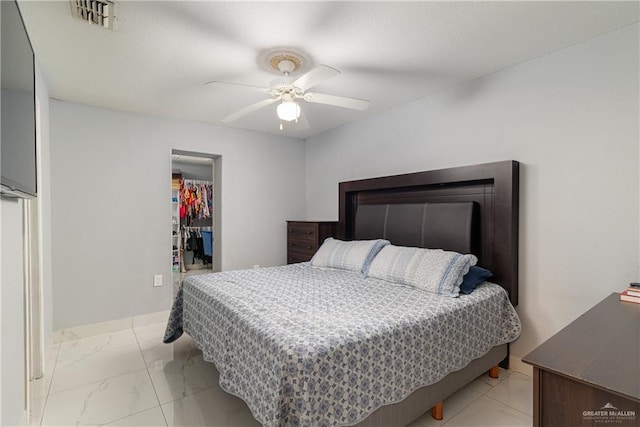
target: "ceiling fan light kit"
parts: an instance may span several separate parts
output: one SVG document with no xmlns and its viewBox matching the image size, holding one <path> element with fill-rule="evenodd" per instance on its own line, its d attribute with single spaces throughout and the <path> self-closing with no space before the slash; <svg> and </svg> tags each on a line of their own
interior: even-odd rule
<svg viewBox="0 0 640 427">
<path fill-rule="evenodd" d="M 301 111 L 300 105 L 296 102 L 292 100 L 288 101 L 285 100 L 276 107 L 277 115 L 279 119 L 290 122 L 296 120 L 300 117 Z"/>
<path fill-rule="evenodd" d="M 233 83 L 223 83 L 246 88 L 257 89 L 271 96 L 271 99 L 266 99 L 250 105 L 222 119 L 222 122 L 227 123 L 235 120 L 259 109 L 280 101 L 276 108 L 277 117 L 281 120 L 279 129 L 283 130 L 282 121 L 299 123 L 299 118 L 303 125 L 308 127 L 308 123 L 302 114 L 301 107 L 298 100 L 303 100 L 310 103 L 322 104 L 363 111 L 369 107 L 370 101 L 347 97 L 318 93 L 305 92 L 310 88 L 340 74 L 339 70 L 326 65 L 319 65 L 292 81 L 291 75 L 305 66 L 309 61 L 301 54 L 288 50 L 272 50 L 261 56 L 262 67 L 280 74 L 281 77 L 271 82 L 270 87 L 263 88 Z"/>
</svg>

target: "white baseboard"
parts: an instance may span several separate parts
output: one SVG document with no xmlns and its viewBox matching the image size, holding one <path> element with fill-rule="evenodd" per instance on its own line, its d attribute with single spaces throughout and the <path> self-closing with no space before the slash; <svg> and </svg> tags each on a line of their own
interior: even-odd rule
<svg viewBox="0 0 640 427">
<path fill-rule="evenodd" d="M 132 324 L 133 328 L 151 325 L 161 323 L 166 323 L 168 320 L 170 311 L 166 311 L 156 312 L 138 316 L 132 317 Z"/>
<path fill-rule="evenodd" d="M 169 315 L 169 310 L 137 316 L 124 318 L 103 322 L 85 325 L 54 331 L 52 339 L 54 344 L 58 344 L 68 341 L 125 330 L 158 323 L 167 322 Z"/>
<path fill-rule="evenodd" d="M 530 365 L 523 362 L 520 357 L 509 355 L 509 370 L 513 370 L 522 373 L 531 377 L 533 376 L 533 367 Z"/>
</svg>

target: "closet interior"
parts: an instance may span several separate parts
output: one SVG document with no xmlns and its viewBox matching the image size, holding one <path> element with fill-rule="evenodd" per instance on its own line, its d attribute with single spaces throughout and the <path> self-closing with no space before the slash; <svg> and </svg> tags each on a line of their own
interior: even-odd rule
<svg viewBox="0 0 640 427">
<path fill-rule="evenodd" d="M 214 217 L 215 213 L 213 180 L 214 174 L 214 163 L 212 158 L 202 157 L 195 157 L 173 154 L 172 159 L 172 227 L 171 233 L 172 245 L 172 270 L 174 274 L 182 274 L 192 272 L 203 272 L 214 269 L 213 254 L 215 236 L 214 227 Z"/>
</svg>

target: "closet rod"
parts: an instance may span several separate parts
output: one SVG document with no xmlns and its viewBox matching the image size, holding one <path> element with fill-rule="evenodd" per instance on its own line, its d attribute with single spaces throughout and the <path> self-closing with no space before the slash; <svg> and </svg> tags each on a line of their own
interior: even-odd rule
<svg viewBox="0 0 640 427">
<path fill-rule="evenodd" d="M 213 182 L 211 181 L 199 180 L 187 179 L 183 179 L 183 182 L 186 184 L 205 185 L 213 185 Z"/>
<path fill-rule="evenodd" d="M 182 226 L 182 229 L 188 231 L 212 231 L 212 226 Z"/>
</svg>

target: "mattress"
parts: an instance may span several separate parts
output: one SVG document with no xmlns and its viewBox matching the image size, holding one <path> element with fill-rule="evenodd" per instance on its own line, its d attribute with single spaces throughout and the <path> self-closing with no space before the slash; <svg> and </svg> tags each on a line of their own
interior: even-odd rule
<svg viewBox="0 0 640 427">
<path fill-rule="evenodd" d="M 416 389 L 434 383 L 487 353 L 492 347 L 512 341 L 520 335 L 520 321 L 503 288 L 491 283 L 482 284 L 471 294 L 454 298 L 438 295 L 341 270 L 316 268 L 304 263 L 279 267 L 233 271 L 188 277 L 182 284 L 175 299 L 165 336 L 165 343 L 177 339 L 183 331 L 191 336 L 202 351 L 205 360 L 215 363 L 220 373 L 220 387 L 245 401 L 255 418 L 265 426 L 327 426 L 355 424 L 381 406 L 401 401 Z"/>
</svg>

